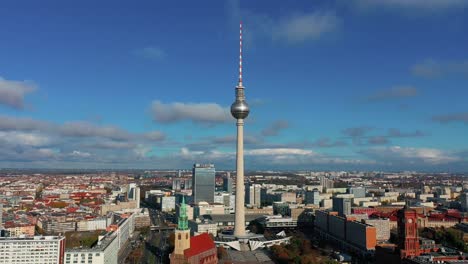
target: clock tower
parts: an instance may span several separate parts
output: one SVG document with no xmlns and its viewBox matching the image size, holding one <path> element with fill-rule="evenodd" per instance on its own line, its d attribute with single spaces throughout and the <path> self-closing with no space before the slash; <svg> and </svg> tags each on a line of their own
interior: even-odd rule
<svg viewBox="0 0 468 264">
<path fill-rule="evenodd" d="M 400 254 L 401 258 L 414 257 L 420 255 L 420 247 L 418 234 L 417 221 L 418 216 L 416 210 L 408 208 L 410 207 L 405 204 L 405 208 L 399 210 L 397 214 L 398 218 L 398 230 L 399 242 Z"/>
</svg>

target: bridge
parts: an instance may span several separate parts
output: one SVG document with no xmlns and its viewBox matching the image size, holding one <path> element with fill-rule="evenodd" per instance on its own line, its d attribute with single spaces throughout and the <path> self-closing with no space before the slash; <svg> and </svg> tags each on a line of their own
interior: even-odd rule
<svg viewBox="0 0 468 264">
<path fill-rule="evenodd" d="M 175 227 L 165 226 L 156 226 L 152 225 L 151 227 L 150 225 L 150 230 L 153 231 L 161 232 L 162 231 L 174 231 L 175 229 Z"/>
</svg>

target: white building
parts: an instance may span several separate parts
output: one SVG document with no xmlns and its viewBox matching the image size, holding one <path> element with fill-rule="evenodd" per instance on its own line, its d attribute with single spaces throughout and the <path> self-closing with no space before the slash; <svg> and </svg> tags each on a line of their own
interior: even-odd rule
<svg viewBox="0 0 468 264">
<path fill-rule="evenodd" d="M 283 217 L 279 215 L 274 215 L 276 216 L 267 216 L 262 222 L 266 228 L 293 228 L 297 227 L 297 221 L 292 219 L 291 217 Z"/>
<path fill-rule="evenodd" d="M 77 231 L 88 231 L 101 230 L 105 230 L 107 226 L 107 219 L 105 218 L 96 218 L 94 219 L 78 221 L 77 224 Z"/>
<path fill-rule="evenodd" d="M 166 212 L 170 212 L 175 210 L 176 204 L 175 200 L 175 196 L 165 196 L 161 198 L 161 211 Z"/>
<path fill-rule="evenodd" d="M 193 233 L 193 235 L 198 235 L 202 233 L 207 233 L 212 234 L 215 238 L 217 235 L 217 231 L 218 227 L 216 223 L 208 219 L 204 219 L 202 220 L 198 219 L 194 221 L 193 220 L 189 221 L 189 225 L 190 229 Z"/>
<path fill-rule="evenodd" d="M 64 264 L 79 264 L 83 263 L 100 264 L 118 264 L 118 251 L 119 253 L 118 237 L 116 233 L 111 232 L 104 236 L 99 238 L 97 245 L 91 248 L 87 248 L 75 249 L 66 250 L 65 255 L 65 259 Z"/>
<path fill-rule="evenodd" d="M 63 263 L 65 244 L 65 237 L 55 236 L 36 236 L 34 237 L 12 237 L 0 238 L 0 264 L 23 263 L 46 264 L 59 264 Z"/>
<path fill-rule="evenodd" d="M 140 188 L 134 183 L 130 183 L 132 184 L 129 184 L 127 192 L 127 196 L 128 200 L 132 200 L 136 201 L 137 207 L 138 208 L 140 208 Z"/>
</svg>

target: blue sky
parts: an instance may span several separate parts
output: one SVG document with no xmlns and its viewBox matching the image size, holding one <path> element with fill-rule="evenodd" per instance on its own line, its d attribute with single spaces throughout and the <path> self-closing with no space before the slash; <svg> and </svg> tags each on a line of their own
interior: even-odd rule
<svg viewBox="0 0 468 264">
<path fill-rule="evenodd" d="M 246 169 L 382 170 L 468 171 L 468 89 L 468 14 L 468 0 L 383 0 L 275 1 L 139 1 L 135 4 L 124 1 L 13 1 L 0 4 L 0 167 L 117 168 L 189 168 L 193 162 L 214 162 L 218 168 L 234 169 L 235 122 L 227 110 L 234 99 L 238 62 L 238 22 L 244 22 L 244 83 L 251 113 L 246 122 Z"/>
</svg>

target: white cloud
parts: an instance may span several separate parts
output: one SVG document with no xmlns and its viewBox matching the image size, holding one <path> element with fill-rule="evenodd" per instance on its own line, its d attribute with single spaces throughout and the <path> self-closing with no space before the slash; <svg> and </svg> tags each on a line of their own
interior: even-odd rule
<svg viewBox="0 0 468 264">
<path fill-rule="evenodd" d="M 166 57 L 166 52 L 159 47 L 151 46 L 143 48 L 139 49 L 138 49 L 134 51 L 135 55 L 148 59 L 157 60 L 164 59 L 162 58 Z"/>
<path fill-rule="evenodd" d="M 166 138 L 165 134 L 160 131 L 152 131 L 144 134 L 143 137 L 151 141 L 160 141 L 165 139 Z"/>
<path fill-rule="evenodd" d="M 434 121 L 439 122 L 443 124 L 455 122 L 462 122 L 466 124 L 468 124 L 468 112 L 461 112 L 459 113 L 454 113 L 442 115 L 433 116 L 432 119 Z"/>
<path fill-rule="evenodd" d="M 24 131 L 31 131 L 38 130 L 45 131 L 50 129 L 54 126 L 48 122 L 40 121 L 28 118 L 16 118 L 5 116 L 0 116 L 0 130 L 7 131 L 11 130 Z"/>
<path fill-rule="evenodd" d="M 468 60 L 460 61 L 438 61 L 431 59 L 427 59 L 414 65 L 410 69 L 411 73 L 414 75 L 427 78 L 434 78 L 443 77 L 449 75 L 459 75 L 463 76 L 468 77 Z"/>
<path fill-rule="evenodd" d="M 389 89 L 381 90 L 364 98 L 365 103 L 366 102 L 378 102 L 406 98 L 413 97 L 417 96 L 419 92 L 418 92 L 417 88 L 414 87 L 409 85 L 403 85 L 401 86 L 396 86 L 392 87 Z"/>
<path fill-rule="evenodd" d="M 315 155 L 314 151 L 295 148 L 266 148 L 264 149 L 259 149 L 247 150 L 245 151 L 245 155 L 258 156 L 265 156 L 286 155 Z"/>
<path fill-rule="evenodd" d="M 461 158 L 449 152 L 437 149 L 429 148 L 418 148 L 395 146 L 389 147 L 377 147 L 368 149 L 363 151 L 362 153 L 377 159 L 382 160 L 386 162 L 392 162 L 402 164 L 408 163 L 413 164 L 425 163 L 434 165 L 443 164 L 454 162 L 461 161 Z"/>
<path fill-rule="evenodd" d="M 154 120 L 161 123 L 173 123 L 183 121 L 191 121 L 197 123 L 220 123 L 229 121 L 231 119 L 228 108 L 226 108 L 214 103 L 183 103 L 179 102 L 169 103 L 163 103 L 159 101 L 153 101 L 151 108 L 151 112 Z"/>
<path fill-rule="evenodd" d="M 261 134 L 264 136 L 276 136 L 283 130 L 289 127 L 289 122 L 286 120 L 278 120 L 274 122 L 269 126 L 262 130 Z"/>
<path fill-rule="evenodd" d="M 116 140 L 123 140 L 130 139 L 131 135 L 128 132 L 116 127 L 112 126 L 98 126 L 91 123 L 82 121 L 76 122 L 69 122 L 64 124 L 60 129 L 62 134 L 66 136 L 77 137 L 101 137 L 108 138 Z"/>
<path fill-rule="evenodd" d="M 39 134 L 35 133 L 28 133 L 17 131 L 7 131 L 9 132 L 0 131 L 0 142 L 2 142 L 13 145 L 26 146 L 32 146 L 37 147 L 49 145 L 51 142 L 50 138 L 44 135 Z"/>
<path fill-rule="evenodd" d="M 15 81 L 7 80 L 1 77 L 0 78 L 0 105 L 4 105 L 12 108 L 21 110 L 25 108 L 24 102 L 25 96 L 30 93 L 36 90 L 37 86 L 33 83 L 25 81 Z"/>
<path fill-rule="evenodd" d="M 272 30 L 273 38 L 284 39 L 287 41 L 293 43 L 302 42 L 308 40 L 315 40 L 320 38 L 324 34 L 337 30 L 339 20 L 335 14 L 330 12 L 316 12 L 312 13 L 297 14 L 281 20 L 276 24 Z"/>
<path fill-rule="evenodd" d="M 270 39 L 284 41 L 291 43 L 297 43 L 318 40 L 326 34 L 335 31 L 338 27 L 340 23 L 340 19 L 332 11 L 322 10 L 311 12 L 298 12 L 278 18 L 275 18 L 267 14 L 254 12 L 254 11 L 240 8 L 240 2 L 231 0 L 227 5 L 228 14 L 232 23 L 237 25 L 240 20 L 246 20 L 246 25 L 244 32 L 244 39 L 247 46 L 252 43 L 252 38 L 261 36 Z"/>
<path fill-rule="evenodd" d="M 184 157 L 192 157 L 197 155 L 201 155 L 205 153 L 206 152 L 200 151 L 193 151 L 185 147 L 182 147 L 180 151 L 180 155 Z"/>
<path fill-rule="evenodd" d="M 147 156 L 152 150 L 153 149 L 149 146 L 147 146 L 140 144 L 138 144 L 133 150 L 137 157 L 142 158 L 147 157 Z"/>
<path fill-rule="evenodd" d="M 85 152 L 75 150 L 69 155 L 76 157 L 86 158 L 91 156 L 91 153 Z"/>
<path fill-rule="evenodd" d="M 429 10 L 438 11 L 442 11 L 448 9 L 452 9 L 464 7 L 468 5 L 467 0 L 356 0 L 354 1 L 360 8 L 381 7 L 386 8 L 409 9 Z"/>
</svg>

